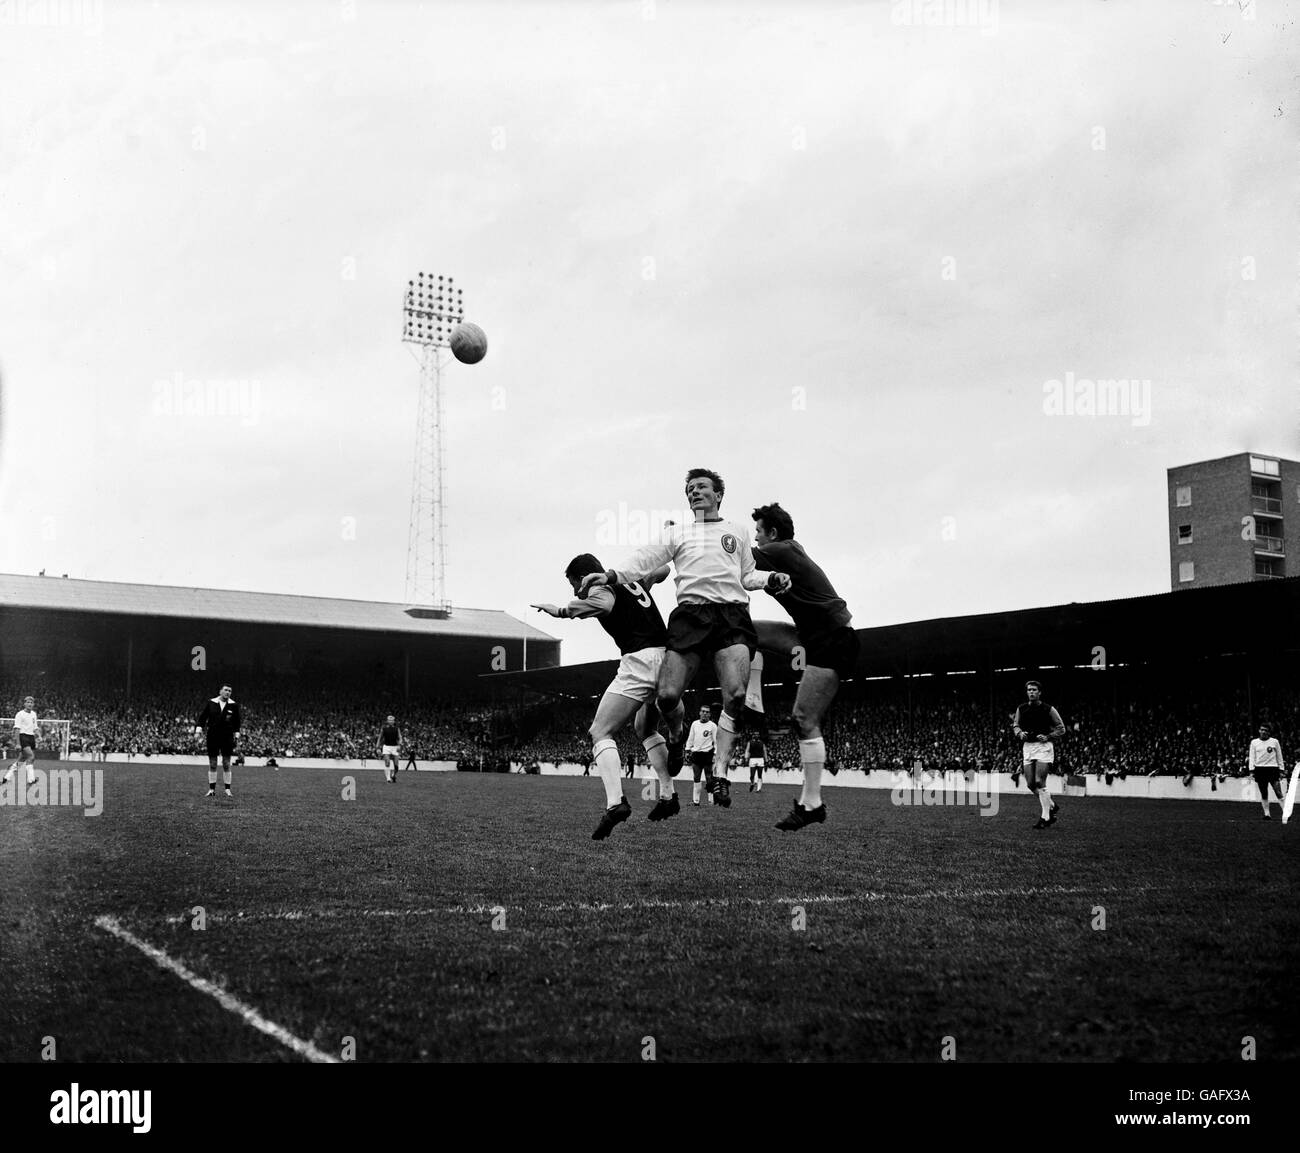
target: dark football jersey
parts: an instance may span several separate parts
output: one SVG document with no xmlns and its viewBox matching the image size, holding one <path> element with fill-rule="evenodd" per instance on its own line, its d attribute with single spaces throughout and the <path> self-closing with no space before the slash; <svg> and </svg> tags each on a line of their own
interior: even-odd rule
<svg viewBox="0 0 1300 1153">
<path fill-rule="evenodd" d="M 1018 718 L 1019 726 L 1031 739 L 1038 734 L 1049 734 L 1056 728 L 1051 716 L 1052 706 L 1041 700 L 1034 702 L 1025 702 L 1018 707 Z"/>
<path fill-rule="evenodd" d="M 756 566 L 759 570 L 784 572 L 791 577 L 792 587 L 787 593 L 774 596 L 789 614 L 802 638 L 821 635 L 851 623 L 852 618 L 845 601 L 838 596 L 825 574 L 809 557 L 797 540 L 786 540 L 761 544 L 752 549 Z"/>
<path fill-rule="evenodd" d="M 597 614 L 598 621 L 615 642 L 622 655 L 650 647 L 665 647 L 667 642 L 666 628 L 658 607 L 649 592 L 638 582 L 613 586 L 614 606 L 610 612 Z"/>
<path fill-rule="evenodd" d="M 385 726 L 382 730 L 381 744 L 387 746 L 393 746 L 398 744 L 399 734 L 399 728 L 395 726 Z"/>
</svg>

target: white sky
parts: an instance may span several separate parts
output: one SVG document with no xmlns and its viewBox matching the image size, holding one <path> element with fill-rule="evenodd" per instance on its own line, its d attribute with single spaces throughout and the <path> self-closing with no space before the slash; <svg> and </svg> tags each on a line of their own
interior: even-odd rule
<svg viewBox="0 0 1300 1153">
<path fill-rule="evenodd" d="M 598 535 L 611 514 L 679 507 L 686 468 L 712 466 L 728 481 L 723 513 L 748 524 L 753 505 L 779 499 L 862 625 L 1164 591 L 1168 586 L 1165 468 L 1245 450 L 1297 455 L 1297 11 L 1281 0 L 991 3 L 568 3 L 233 5 L 0 0 L 0 571 L 403 600 L 417 373 L 401 337 L 401 291 L 417 270 L 454 275 L 491 346 L 482 364 L 447 371 L 449 593 L 454 603 L 506 610 L 563 638 L 565 663 L 614 655 L 597 626 L 538 618 L 527 603 L 564 600 L 563 565 L 582 550 L 615 565 L 635 544 Z M 1150 420 L 1045 414 L 1044 384 L 1064 377 L 1150 379 Z M 244 382 L 242 415 L 167 413 L 159 381 Z M 760 596 L 756 616 L 782 615 Z"/>
</svg>

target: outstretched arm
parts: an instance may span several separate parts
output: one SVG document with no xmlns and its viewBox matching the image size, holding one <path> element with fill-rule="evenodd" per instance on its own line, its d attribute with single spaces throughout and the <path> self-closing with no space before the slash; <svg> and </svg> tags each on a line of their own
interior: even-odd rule
<svg viewBox="0 0 1300 1153">
<path fill-rule="evenodd" d="M 742 536 L 740 542 L 741 580 L 742 586 L 749 591 L 766 590 L 777 595 L 789 591 L 792 581 L 788 574 L 775 571 L 760 571 L 756 563 L 755 555 L 747 537 Z"/>
<path fill-rule="evenodd" d="M 596 585 L 608 585 L 638 581 L 644 584 L 649 576 L 672 561 L 683 538 L 679 526 L 670 527 L 665 541 L 648 545 L 636 551 L 621 568 L 608 570 L 602 574 L 590 574 L 584 578 L 580 590 L 580 595 Z"/>
<path fill-rule="evenodd" d="M 614 606 L 614 594 L 610 588 L 597 586 L 590 589 L 584 597 L 574 598 L 565 606 L 558 606 L 551 604 L 532 604 L 531 607 L 559 619 L 575 619 L 611 612 Z"/>
</svg>

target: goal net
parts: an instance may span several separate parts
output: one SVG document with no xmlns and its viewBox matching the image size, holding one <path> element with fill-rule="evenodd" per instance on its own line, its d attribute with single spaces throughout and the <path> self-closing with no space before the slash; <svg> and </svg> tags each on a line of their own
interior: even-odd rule
<svg viewBox="0 0 1300 1153">
<path fill-rule="evenodd" d="M 37 752 L 56 753 L 59 759 L 64 760 L 68 759 L 71 734 L 71 721 L 64 719 L 41 719 L 38 723 Z M 11 737 L 11 744 L 17 744 L 17 740 Z"/>
</svg>

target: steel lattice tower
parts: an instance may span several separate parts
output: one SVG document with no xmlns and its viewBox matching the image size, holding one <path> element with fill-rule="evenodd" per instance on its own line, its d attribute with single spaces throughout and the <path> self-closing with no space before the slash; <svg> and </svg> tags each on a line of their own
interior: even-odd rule
<svg viewBox="0 0 1300 1153">
<path fill-rule="evenodd" d="M 412 350 L 419 364 L 419 402 L 412 479 L 406 582 L 406 598 L 409 605 L 427 608 L 442 616 L 451 613 L 446 591 L 446 557 L 443 488 L 445 470 L 441 376 L 451 333 L 464 318 L 463 295 L 451 278 L 421 273 L 409 283 L 405 294 L 403 342 L 416 346 Z"/>
</svg>

